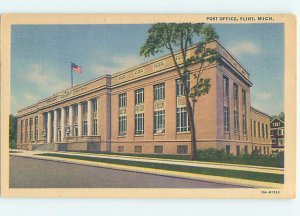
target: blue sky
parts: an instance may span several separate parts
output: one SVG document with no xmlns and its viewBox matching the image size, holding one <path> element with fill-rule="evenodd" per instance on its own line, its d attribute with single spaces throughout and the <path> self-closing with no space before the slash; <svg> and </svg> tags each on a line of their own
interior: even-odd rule
<svg viewBox="0 0 300 216">
<path fill-rule="evenodd" d="M 147 38 L 147 31 L 150 25 L 21 25 L 14 25 L 12 29 L 11 64 L 11 113 L 16 114 L 18 109 L 32 104 L 59 91 L 70 87 L 70 67 L 71 61 L 83 67 L 83 74 L 74 74 L 74 84 L 79 84 L 106 74 L 118 72 L 149 60 L 139 56 L 139 50 Z M 283 37 L 285 27 L 281 24 L 220 24 L 214 25 L 219 35 L 219 40 L 240 62 L 250 74 L 250 78 L 254 85 L 251 89 L 251 102 L 253 106 L 271 115 L 280 113 L 283 109 L 284 42 Z"/>
</svg>

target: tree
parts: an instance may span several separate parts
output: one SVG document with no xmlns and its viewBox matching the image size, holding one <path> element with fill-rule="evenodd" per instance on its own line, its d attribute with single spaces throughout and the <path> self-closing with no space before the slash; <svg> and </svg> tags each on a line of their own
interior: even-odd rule
<svg viewBox="0 0 300 216">
<path fill-rule="evenodd" d="M 10 148 L 16 148 L 17 136 L 17 116 L 15 116 L 11 114 L 10 113 L 9 120 L 9 144 Z"/>
<path fill-rule="evenodd" d="M 148 31 L 148 37 L 144 45 L 141 47 L 140 54 L 146 57 L 153 56 L 158 53 L 163 52 L 166 50 L 170 53 L 177 73 L 183 86 L 188 118 L 190 126 L 191 142 L 191 158 L 193 161 L 196 157 L 196 131 L 194 118 L 196 98 L 209 93 L 209 91 L 211 86 L 210 79 L 201 77 L 204 70 L 205 64 L 213 64 L 219 62 L 220 56 L 218 52 L 214 49 L 207 47 L 208 43 L 218 38 L 217 33 L 211 25 L 207 25 L 203 23 L 182 23 L 178 24 L 174 23 L 159 23 L 153 25 Z M 178 62 L 175 57 L 175 49 L 179 49 L 182 56 L 182 62 Z M 189 89 L 188 79 L 191 73 L 195 79 L 195 84 Z M 195 45 L 195 54 L 188 57 L 187 54 L 189 47 Z M 197 71 L 192 73 L 189 70 L 189 66 L 195 64 L 198 63 L 199 67 Z M 193 41 L 196 37 L 200 42 L 194 45 Z"/>
</svg>

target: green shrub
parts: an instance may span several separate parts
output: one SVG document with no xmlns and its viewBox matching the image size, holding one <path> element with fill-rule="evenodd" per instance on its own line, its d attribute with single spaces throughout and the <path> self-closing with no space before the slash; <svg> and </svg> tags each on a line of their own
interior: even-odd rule
<svg viewBox="0 0 300 216">
<path fill-rule="evenodd" d="M 14 149 L 18 148 L 17 147 L 17 141 L 13 139 L 14 140 L 10 140 L 9 144 L 9 148 Z"/>
<path fill-rule="evenodd" d="M 224 150 L 224 149 L 219 150 L 212 148 L 207 148 L 209 149 L 201 150 L 197 151 L 197 161 L 218 162 L 240 164 L 252 165 L 261 166 L 284 167 L 284 153 L 282 152 L 275 155 L 259 155 L 258 152 L 254 151 L 250 154 L 246 154 L 236 155 L 231 154 L 227 155 Z"/>
</svg>

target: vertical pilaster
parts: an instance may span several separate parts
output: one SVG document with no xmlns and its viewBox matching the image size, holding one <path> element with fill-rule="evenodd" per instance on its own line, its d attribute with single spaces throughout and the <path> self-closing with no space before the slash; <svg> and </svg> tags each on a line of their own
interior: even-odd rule
<svg viewBox="0 0 300 216">
<path fill-rule="evenodd" d="M 51 143 L 51 135 L 52 137 L 51 130 L 51 112 L 49 111 L 47 115 L 47 143 Z"/>
<path fill-rule="evenodd" d="M 87 135 L 90 136 L 92 135 L 92 100 L 88 100 L 87 107 Z"/>
<path fill-rule="evenodd" d="M 82 136 L 82 104 L 80 103 L 78 103 L 78 136 Z"/>
</svg>

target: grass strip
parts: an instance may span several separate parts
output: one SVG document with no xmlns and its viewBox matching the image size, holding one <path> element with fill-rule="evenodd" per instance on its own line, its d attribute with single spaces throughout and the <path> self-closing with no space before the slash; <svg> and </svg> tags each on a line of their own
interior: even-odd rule
<svg viewBox="0 0 300 216">
<path fill-rule="evenodd" d="M 87 161 L 98 162 L 123 165 L 140 167 L 165 170 L 182 172 L 209 175 L 227 177 L 233 178 L 253 180 L 258 181 L 278 183 L 284 183 L 284 175 L 281 174 L 263 173 L 247 171 L 232 170 L 211 168 L 202 167 L 198 167 L 178 165 L 159 163 L 144 162 L 138 161 L 123 160 L 106 158 L 90 157 L 78 155 L 68 155 L 52 153 L 43 153 L 37 155 L 63 158 L 74 159 Z"/>
<path fill-rule="evenodd" d="M 258 158 L 250 160 L 243 159 L 235 157 L 234 157 L 230 159 L 220 159 L 216 158 L 212 159 L 205 159 L 203 158 L 194 160 L 190 160 L 188 155 L 182 155 L 162 154 L 146 154 L 126 153 L 121 153 L 113 152 L 115 153 L 105 152 L 92 152 L 93 154 L 103 154 L 115 156 L 121 155 L 119 156 L 129 156 L 145 158 L 151 158 L 168 159 L 183 160 L 202 162 L 222 163 L 235 164 L 241 165 L 260 166 L 261 166 L 283 168 L 283 162 L 277 161 L 272 161 L 262 158 Z M 77 151 L 73 152 L 71 153 L 91 153 L 91 152 L 85 151 Z"/>
</svg>

